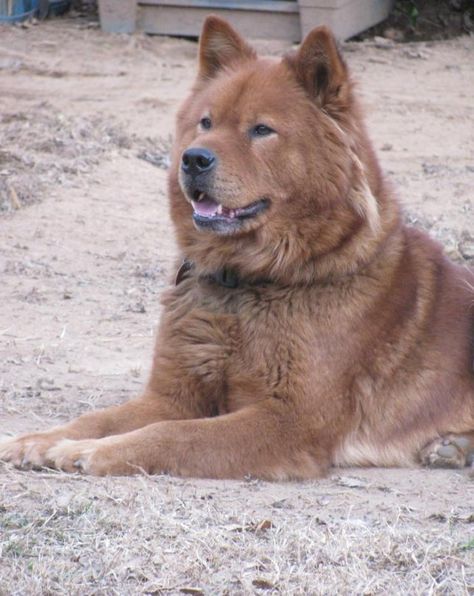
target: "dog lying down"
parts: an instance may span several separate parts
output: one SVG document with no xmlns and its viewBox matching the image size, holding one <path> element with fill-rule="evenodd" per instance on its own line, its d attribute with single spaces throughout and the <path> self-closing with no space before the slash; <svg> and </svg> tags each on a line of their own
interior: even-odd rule
<svg viewBox="0 0 474 596">
<path fill-rule="evenodd" d="M 308 479 L 326 474 L 331 466 L 470 466 L 474 458 L 474 271 L 449 263 L 438 245 L 425 234 L 404 225 L 397 200 L 384 178 L 365 128 L 349 73 L 330 31 L 322 26 L 311 31 L 298 50 L 277 60 L 260 57 L 225 21 L 209 16 L 202 31 L 197 79 L 178 116 L 169 182 L 170 209 L 182 260 L 175 285 L 165 293 L 151 376 L 142 396 L 122 405 L 90 413 L 47 431 L 5 440 L 0 445 L 0 459 L 25 468 L 49 467 L 98 475 L 124 475 L 142 472 L 232 479 L 249 475 L 269 479 Z"/>
</svg>

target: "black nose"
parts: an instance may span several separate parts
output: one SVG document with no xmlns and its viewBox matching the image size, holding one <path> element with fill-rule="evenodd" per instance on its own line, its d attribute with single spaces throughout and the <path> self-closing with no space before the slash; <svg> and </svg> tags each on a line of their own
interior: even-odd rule
<svg viewBox="0 0 474 596">
<path fill-rule="evenodd" d="M 193 176 L 210 171 L 214 166 L 216 162 L 216 156 L 210 150 L 203 148 L 192 148 L 185 151 L 182 156 L 182 162 L 181 166 L 183 171 L 187 174 Z"/>
</svg>

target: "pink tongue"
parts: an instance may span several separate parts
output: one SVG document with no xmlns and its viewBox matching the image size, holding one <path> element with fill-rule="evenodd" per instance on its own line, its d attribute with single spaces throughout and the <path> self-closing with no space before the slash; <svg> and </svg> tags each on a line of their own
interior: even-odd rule
<svg viewBox="0 0 474 596">
<path fill-rule="evenodd" d="M 213 216 L 216 212 L 219 204 L 211 199 L 206 199 L 199 202 L 192 201 L 192 205 L 195 212 L 199 215 L 208 217 Z"/>
</svg>

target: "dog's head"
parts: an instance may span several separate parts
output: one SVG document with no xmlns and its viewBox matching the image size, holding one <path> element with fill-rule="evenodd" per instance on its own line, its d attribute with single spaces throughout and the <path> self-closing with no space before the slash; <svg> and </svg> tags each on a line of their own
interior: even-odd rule
<svg viewBox="0 0 474 596">
<path fill-rule="evenodd" d="M 351 191 L 363 176 L 365 186 L 375 185 L 378 171 L 364 175 L 362 161 L 369 152 L 354 103 L 351 81 L 332 34 L 324 27 L 317 28 L 308 35 L 298 51 L 279 60 L 258 58 L 252 48 L 224 21 L 210 16 L 204 24 L 199 51 L 199 73 L 192 92 L 179 112 L 170 179 L 171 214 L 178 231 L 178 241 L 184 253 L 205 270 L 212 270 L 225 265 L 235 267 L 246 275 L 287 278 L 290 270 L 332 250 L 349 231 L 359 228 L 363 219 L 373 217 L 376 206 L 360 204 L 367 200 L 354 200 Z"/>
</svg>

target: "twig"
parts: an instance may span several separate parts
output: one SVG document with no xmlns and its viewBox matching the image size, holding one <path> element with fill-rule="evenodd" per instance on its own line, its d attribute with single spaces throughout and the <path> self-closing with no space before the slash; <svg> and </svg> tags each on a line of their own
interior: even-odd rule
<svg viewBox="0 0 474 596">
<path fill-rule="evenodd" d="M 10 197 L 10 201 L 11 201 L 13 207 L 17 210 L 21 209 L 22 205 L 14 188 L 14 187 L 9 184 L 7 186 Z"/>
</svg>

